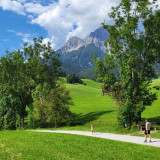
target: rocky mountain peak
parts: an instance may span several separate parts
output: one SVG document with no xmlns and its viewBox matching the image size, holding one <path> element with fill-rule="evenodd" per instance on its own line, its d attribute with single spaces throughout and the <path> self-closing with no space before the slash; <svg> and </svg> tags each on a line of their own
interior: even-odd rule
<svg viewBox="0 0 160 160">
<path fill-rule="evenodd" d="M 83 46 L 84 44 L 85 46 L 85 44 L 84 40 L 80 39 L 80 38 L 75 36 L 75 37 L 70 38 L 66 43 L 60 50 L 61 53 L 64 54 L 68 52 L 70 52 L 74 50 L 76 50 Z"/>
<path fill-rule="evenodd" d="M 94 39 L 95 38 L 100 40 L 101 41 L 106 41 L 109 35 L 108 31 L 105 29 L 101 27 L 97 29 L 93 32 L 92 31 L 88 37 L 92 37 Z"/>
<path fill-rule="evenodd" d="M 75 37 L 70 38 L 63 47 L 58 50 L 57 53 L 64 54 L 65 54 L 72 51 L 77 50 L 81 47 L 84 46 L 86 46 L 92 43 L 98 48 L 100 48 L 105 54 L 106 50 L 106 46 L 105 48 L 104 43 L 108 38 L 109 34 L 107 30 L 102 28 L 103 27 L 101 27 L 97 29 L 93 32 L 91 32 L 89 36 L 88 36 L 84 39 L 80 39 L 80 38 L 75 36 Z"/>
<path fill-rule="evenodd" d="M 94 43 L 96 47 L 100 48 L 103 52 L 106 52 L 106 46 L 105 48 L 104 43 L 108 38 L 109 34 L 107 30 L 102 28 L 101 26 L 100 28 L 96 29 L 93 33 L 92 31 L 88 37 L 86 37 L 85 42 L 87 44 Z"/>
</svg>

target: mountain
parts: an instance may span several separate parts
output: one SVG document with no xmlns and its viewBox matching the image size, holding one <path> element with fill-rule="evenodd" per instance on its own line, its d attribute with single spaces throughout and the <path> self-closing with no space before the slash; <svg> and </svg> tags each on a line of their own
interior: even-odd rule
<svg viewBox="0 0 160 160">
<path fill-rule="evenodd" d="M 70 52 L 74 50 L 78 50 L 80 47 L 85 46 L 86 46 L 91 43 L 95 44 L 95 46 L 99 48 L 104 52 L 106 51 L 106 46 L 105 48 L 104 43 L 108 38 L 109 34 L 107 30 L 102 28 L 102 27 L 99 28 L 95 30 L 96 31 L 90 33 L 89 36 L 88 36 L 84 39 L 79 39 L 81 38 L 77 37 L 76 36 L 69 39 L 64 46 L 63 46 L 58 50 L 56 51 L 61 54 L 67 54 L 65 53 Z"/>
<path fill-rule="evenodd" d="M 85 39 L 81 39 L 77 37 L 73 37 L 68 40 L 65 45 L 55 52 L 60 55 L 60 59 L 62 62 L 62 67 L 63 71 L 70 73 L 75 73 L 79 74 L 84 77 L 88 78 L 92 78 L 94 65 L 93 62 L 94 61 L 90 58 L 93 54 L 94 55 L 103 59 L 105 55 L 106 47 L 105 48 L 104 43 L 108 38 L 109 34 L 109 32 L 101 27 L 90 33 Z"/>
<path fill-rule="evenodd" d="M 108 39 L 109 35 L 108 31 L 107 30 L 102 28 L 101 26 L 100 28 L 99 28 L 93 32 L 91 32 L 89 36 L 85 38 L 85 44 L 87 44 L 94 43 L 96 47 L 100 48 L 104 53 L 106 51 L 106 47 L 104 46 L 104 42 Z"/>
<path fill-rule="evenodd" d="M 86 46 L 83 46 L 76 50 L 69 52 L 66 54 L 60 57 L 60 58 L 62 62 L 62 67 L 63 71 L 67 72 L 68 73 L 77 73 L 84 77 L 89 78 L 91 78 L 93 74 L 93 68 L 94 66 L 93 59 L 91 59 L 91 56 L 96 55 L 101 58 L 103 59 L 105 54 L 104 54 L 102 50 L 96 47 L 95 44 L 91 43 Z"/>
<path fill-rule="evenodd" d="M 77 37 L 73 37 L 68 40 L 65 45 L 55 52 L 60 55 L 60 59 L 62 63 L 62 69 L 64 72 L 71 73 L 75 73 L 80 75 L 85 78 L 93 78 L 93 70 L 94 66 L 93 59 L 91 59 L 91 56 L 94 55 L 101 58 L 102 59 L 104 59 L 106 51 L 106 47 L 104 46 L 104 42 L 108 39 L 109 35 L 108 31 L 106 30 L 101 27 L 90 33 L 85 39 L 81 39 Z M 160 76 L 160 64 L 157 63 L 153 66 L 155 70 L 157 76 Z"/>
<path fill-rule="evenodd" d="M 70 52 L 74 50 L 76 50 L 85 45 L 85 44 L 84 40 L 81 39 L 77 37 L 73 37 L 69 39 L 63 47 L 58 50 L 58 52 L 62 53 L 60 54 L 66 54 L 64 53 Z"/>
</svg>

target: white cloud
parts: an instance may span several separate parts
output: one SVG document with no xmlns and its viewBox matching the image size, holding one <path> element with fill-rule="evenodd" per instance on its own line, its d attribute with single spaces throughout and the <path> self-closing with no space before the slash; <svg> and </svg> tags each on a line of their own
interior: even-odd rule
<svg viewBox="0 0 160 160">
<path fill-rule="evenodd" d="M 60 47 L 67 39 L 73 36 L 77 36 L 81 38 L 85 38 L 88 34 L 96 29 L 101 26 L 101 24 L 104 20 L 108 21 L 109 19 L 108 14 L 111 10 L 111 6 L 116 6 L 119 2 L 121 0 L 86 0 L 58 0 L 60 1 L 52 6 L 51 4 L 47 11 L 45 11 L 32 20 L 32 23 L 35 23 L 39 25 L 47 30 L 50 36 L 54 36 L 55 38 L 56 47 Z M 74 25 L 78 26 L 75 30 Z"/>
<path fill-rule="evenodd" d="M 26 0 L 16 0 L 21 3 L 27 2 L 26 1 Z"/>
<path fill-rule="evenodd" d="M 21 36 L 24 43 L 33 44 L 33 40 L 31 38 L 31 34 L 24 33 L 18 32 L 16 34 L 17 36 Z"/>
<path fill-rule="evenodd" d="M 56 44 L 56 49 L 60 47 L 65 43 L 67 39 L 73 36 L 77 36 L 81 38 L 85 38 L 88 34 L 96 29 L 101 26 L 101 24 L 104 20 L 108 21 L 108 14 L 111 10 L 111 6 L 116 6 L 119 2 L 121 0 L 65 0 L 60 0 L 57 2 L 52 1 L 52 4 L 51 2 L 47 5 L 43 6 L 39 1 L 32 1 L 29 3 L 25 0 L 0 0 L 1 3 L 10 4 L 9 6 L 14 2 L 14 3 L 19 4 L 20 7 L 21 5 L 21 11 L 17 6 L 17 13 L 25 13 L 30 20 L 32 24 L 37 24 L 46 29 L 48 32 L 49 37 L 54 37 L 54 44 Z M 22 40 L 27 41 L 26 37 Z M 11 10 L 11 7 L 7 8 Z"/>
<path fill-rule="evenodd" d="M 49 10 L 50 10 L 54 8 L 54 4 L 52 4 L 48 6 L 43 6 L 39 3 L 25 3 L 24 5 L 26 12 L 31 13 L 38 14 L 39 15 L 48 11 Z"/>
<path fill-rule="evenodd" d="M 55 0 L 42 1 L 49 4 L 44 6 L 41 0 L 29 0 L 31 1 L 23 0 L 0 0 L 0 6 L 5 10 L 11 10 L 19 14 L 26 15 L 32 24 L 37 24 L 44 28 L 48 31 L 48 37 L 52 38 L 45 38 L 46 41 L 50 39 L 55 47 L 58 48 L 65 43 L 66 40 L 73 36 L 77 36 L 81 38 L 85 38 L 88 34 L 96 29 L 101 26 L 101 23 L 105 20 L 106 23 L 110 21 L 108 14 L 111 10 L 111 6 L 117 6 L 121 0 L 60 0 L 57 2 L 53 1 Z M 23 35 L 23 41 L 26 42 L 30 40 L 27 36 Z M 160 4 L 160 1 L 157 2 Z"/>
<path fill-rule="evenodd" d="M 7 32 L 11 32 L 14 33 L 16 31 L 12 30 L 7 30 Z"/>
<path fill-rule="evenodd" d="M 54 37 L 53 36 L 50 38 L 44 38 L 42 42 L 44 44 L 48 45 L 48 42 L 52 43 L 51 44 L 52 49 L 54 49 L 55 45 L 54 41 Z"/>
<path fill-rule="evenodd" d="M 33 44 L 33 41 L 29 39 L 29 38 L 24 36 L 22 39 L 24 43 Z"/>
<path fill-rule="evenodd" d="M 34 19 L 34 16 L 30 14 L 29 16 L 28 14 L 28 18 L 32 20 Z"/>
<path fill-rule="evenodd" d="M 31 34 L 25 33 L 17 32 L 13 30 L 6 30 L 9 32 L 14 33 L 18 36 L 22 37 L 22 40 L 24 43 L 33 44 L 33 42 Z"/>
<path fill-rule="evenodd" d="M 10 10 L 15 12 L 21 15 L 25 15 L 24 8 L 24 7 L 20 2 L 13 0 L 0 0 L 0 6 L 1 8 L 2 6 L 3 10 Z"/>
</svg>

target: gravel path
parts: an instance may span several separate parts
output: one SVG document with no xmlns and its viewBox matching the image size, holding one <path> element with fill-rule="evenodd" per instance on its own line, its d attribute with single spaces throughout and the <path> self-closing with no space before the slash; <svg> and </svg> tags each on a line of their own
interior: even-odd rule
<svg viewBox="0 0 160 160">
<path fill-rule="evenodd" d="M 31 131 L 38 132 L 47 132 L 58 133 L 71 134 L 80 135 L 94 137 L 102 138 L 107 139 L 114 140 L 118 141 L 127 142 L 138 144 L 152 146 L 156 147 L 160 147 L 160 139 L 152 139 L 152 142 L 150 142 L 145 143 L 144 141 L 144 137 L 133 136 L 127 135 L 114 134 L 110 133 L 104 133 L 96 132 L 92 134 L 91 132 L 79 131 L 71 131 L 55 130 L 57 131 L 49 130 L 33 130 Z M 149 141 L 149 137 L 148 140 Z"/>
</svg>

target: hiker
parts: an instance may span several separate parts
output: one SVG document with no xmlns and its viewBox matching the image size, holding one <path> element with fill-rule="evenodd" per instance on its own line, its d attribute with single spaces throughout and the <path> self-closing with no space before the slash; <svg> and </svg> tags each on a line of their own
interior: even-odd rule
<svg viewBox="0 0 160 160">
<path fill-rule="evenodd" d="M 145 133 L 144 131 L 145 137 L 145 141 L 143 142 L 147 142 L 147 133 L 149 135 L 150 141 L 148 142 L 151 142 L 150 127 L 150 124 L 146 118 L 145 123 Z"/>
<path fill-rule="evenodd" d="M 91 132 L 93 135 L 93 124 L 91 124 Z"/>
</svg>

